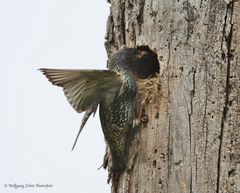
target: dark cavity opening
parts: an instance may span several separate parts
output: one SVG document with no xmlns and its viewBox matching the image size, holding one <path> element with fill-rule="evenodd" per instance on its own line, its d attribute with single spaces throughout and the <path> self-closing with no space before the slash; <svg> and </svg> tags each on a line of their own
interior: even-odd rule
<svg viewBox="0 0 240 193">
<path fill-rule="evenodd" d="M 141 54 L 137 57 L 136 62 L 132 67 L 133 72 L 136 77 L 141 79 L 145 79 L 150 78 L 156 75 L 156 73 L 159 73 L 160 65 L 159 63 L 157 54 L 150 50 L 148 46 L 140 46 L 136 48 L 141 51 Z"/>
</svg>

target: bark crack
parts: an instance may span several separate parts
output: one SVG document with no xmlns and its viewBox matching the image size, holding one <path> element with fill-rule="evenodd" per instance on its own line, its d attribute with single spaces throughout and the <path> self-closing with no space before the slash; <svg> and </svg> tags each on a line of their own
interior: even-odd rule
<svg viewBox="0 0 240 193">
<path fill-rule="evenodd" d="M 170 76 L 170 66 L 169 68 L 171 53 L 171 46 L 172 36 L 172 32 L 170 32 L 170 41 L 168 43 L 168 52 L 167 69 L 168 75 L 167 79 L 168 87 L 168 105 L 170 105 Z M 171 134 L 171 117 L 169 111 L 169 106 L 168 108 L 168 182 L 170 179 L 170 162 L 171 152 L 170 148 Z M 167 185 L 167 192 L 169 188 L 169 182 Z"/>
<path fill-rule="evenodd" d="M 126 45 L 126 36 L 125 27 L 126 29 L 125 24 L 125 4 L 124 6 L 125 1 L 121 3 L 121 27 L 122 41 L 122 45 Z"/>
<path fill-rule="evenodd" d="M 230 86 L 230 76 L 231 60 L 232 56 L 231 49 L 232 40 L 233 26 L 232 20 L 233 14 L 234 5 L 234 1 L 232 1 L 227 4 L 226 14 L 224 29 L 227 25 L 227 20 L 228 14 L 230 17 L 230 24 L 229 22 L 230 27 L 230 31 L 228 35 L 225 40 L 226 41 L 227 49 L 227 70 L 225 88 L 225 100 L 224 104 L 222 117 L 221 122 L 221 127 L 219 139 L 220 140 L 218 156 L 218 161 L 217 166 L 218 170 L 217 177 L 217 186 L 216 193 L 219 193 L 220 191 L 220 181 L 221 171 L 222 151 L 223 142 L 224 128 L 227 115 L 229 102 Z M 225 32 L 225 28 L 224 30 L 223 28 L 223 32 Z"/>
<path fill-rule="evenodd" d="M 192 188 L 192 183 L 193 185 L 192 180 L 192 169 L 191 167 L 190 180 L 190 186 L 189 193 L 193 193 Z"/>
<path fill-rule="evenodd" d="M 192 139 L 191 137 L 192 133 L 191 128 L 192 130 L 191 125 L 191 118 L 192 112 L 191 112 L 188 111 L 188 116 L 189 132 L 190 148 L 190 155 L 192 151 Z M 192 193 L 192 164 L 191 155 L 190 157 L 190 186 L 189 193 Z M 191 93 L 190 105 L 191 105 L 190 109 L 191 107 L 191 111 L 192 111 L 192 102 L 193 98 Z"/>
<path fill-rule="evenodd" d="M 198 158 L 196 154 L 195 157 L 195 171 L 196 175 L 195 173 L 195 180 L 197 184 L 198 181 Z"/>
<path fill-rule="evenodd" d="M 190 155 L 192 152 L 192 134 L 191 117 L 193 113 L 193 100 L 195 93 L 195 83 L 196 69 L 194 68 L 192 69 L 193 73 L 192 77 L 193 81 L 193 89 L 191 90 L 190 97 L 190 113 L 188 110 L 188 116 L 189 132 L 190 148 Z M 190 193 L 192 193 L 192 183 L 193 185 L 192 179 L 193 181 L 192 176 L 192 164 L 191 155 L 190 158 L 190 165 L 191 169 L 190 176 Z"/>
<path fill-rule="evenodd" d="M 186 37 L 187 35 L 186 42 L 189 40 L 190 36 L 190 18 L 188 17 L 190 17 L 189 13 L 190 15 L 189 11 L 190 13 L 189 6 L 189 1 L 188 0 L 186 1 L 187 5 L 187 18 L 188 16 L 187 20 L 188 18 L 187 27 L 187 33 Z"/>
<path fill-rule="evenodd" d="M 202 5 L 202 0 L 200 2 L 200 6 L 199 6 L 201 9 Z"/>
<path fill-rule="evenodd" d="M 144 19 L 143 14 L 144 16 L 143 12 L 144 14 L 145 0 L 141 0 L 139 4 L 141 4 L 139 6 L 140 8 L 139 13 L 137 17 L 137 21 L 139 28 L 139 34 L 138 34 L 139 36 L 142 32 L 142 24 L 144 23 Z"/>
<path fill-rule="evenodd" d="M 224 19 L 224 21 L 222 33 L 221 49 L 222 53 L 222 59 L 225 59 L 226 54 L 225 53 L 223 49 L 223 45 L 226 33 L 227 22 L 228 12 L 228 8 L 227 8 Z"/>
</svg>

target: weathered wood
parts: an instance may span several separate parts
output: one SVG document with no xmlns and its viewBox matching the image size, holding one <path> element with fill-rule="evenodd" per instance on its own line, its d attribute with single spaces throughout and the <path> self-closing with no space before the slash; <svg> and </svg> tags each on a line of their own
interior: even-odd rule
<svg viewBox="0 0 240 193">
<path fill-rule="evenodd" d="M 121 0 L 110 0 L 111 6 L 111 12 L 108 19 L 106 39 L 106 48 L 109 54 L 117 50 L 124 44 L 128 47 L 147 46 L 158 55 L 158 59 L 160 63 L 160 71 L 159 76 L 161 97 L 156 101 L 149 102 L 144 109 L 150 120 L 146 127 L 140 129 L 130 149 L 130 154 L 128 166 L 128 170 L 121 176 L 117 187 L 112 187 L 112 193 L 116 188 L 118 193 L 183 193 L 187 192 L 202 193 L 240 193 L 240 2 L 227 0 Z"/>
</svg>

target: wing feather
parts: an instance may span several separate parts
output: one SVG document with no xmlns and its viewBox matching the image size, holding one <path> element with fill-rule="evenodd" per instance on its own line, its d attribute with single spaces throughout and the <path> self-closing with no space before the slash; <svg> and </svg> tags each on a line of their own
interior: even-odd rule
<svg viewBox="0 0 240 193">
<path fill-rule="evenodd" d="M 110 103 L 118 93 L 121 87 L 122 82 L 120 76 L 115 73 L 115 72 L 107 70 L 76 70 L 54 69 L 48 69 L 44 68 L 39 70 L 43 72 L 43 73 L 53 85 L 59 86 L 63 88 L 64 93 L 67 99 L 74 109 L 79 113 L 87 110 L 94 104 L 98 104 L 102 100 L 109 100 Z"/>
</svg>

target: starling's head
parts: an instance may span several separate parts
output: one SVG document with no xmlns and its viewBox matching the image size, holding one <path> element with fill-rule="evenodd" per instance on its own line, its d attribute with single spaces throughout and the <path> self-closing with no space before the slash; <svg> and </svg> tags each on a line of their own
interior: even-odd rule
<svg viewBox="0 0 240 193">
<path fill-rule="evenodd" d="M 108 63 L 108 68 L 113 71 L 117 72 L 121 74 L 131 72 L 129 73 L 133 73 L 135 77 L 142 79 L 148 78 L 153 75 L 160 72 L 159 71 L 160 66 L 159 64 L 157 54 L 156 54 L 147 47 L 139 47 L 138 49 L 134 48 L 124 48 L 119 51 L 115 53 L 109 58 Z"/>
<path fill-rule="evenodd" d="M 134 66 L 143 56 L 147 54 L 147 52 L 142 50 L 139 50 L 135 48 L 124 48 L 119 51 L 113 54 L 112 55 L 109 59 L 108 62 L 108 69 L 112 70 L 113 71 L 121 73 L 131 71 L 133 71 L 134 67 Z"/>
</svg>

